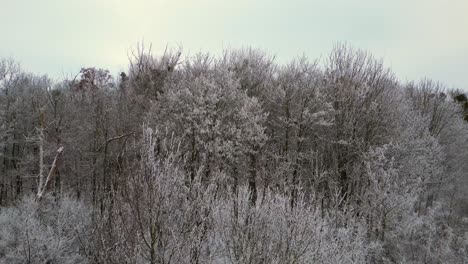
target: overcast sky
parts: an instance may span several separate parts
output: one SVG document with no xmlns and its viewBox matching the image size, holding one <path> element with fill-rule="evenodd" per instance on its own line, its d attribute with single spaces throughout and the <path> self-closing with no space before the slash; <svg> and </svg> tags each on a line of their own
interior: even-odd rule
<svg viewBox="0 0 468 264">
<path fill-rule="evenodd" d="M 395 0 L 391 1 L 369 0 L 358 1 L 350 0 L 253 0 L 249 1 L 239 0 L 226 1 L 218 0 L 0 0 L 0 57 L 12 57 L 20 62 L 25 69 L 37 73 L 46 73 L 56 78 L 79 71 L 83 66 L 95 66 L 109 69 L 113 73 L 127 69 L 127 52 L 139 42 L 152 43 L 155 53 L 163 51 L 165 46 L 174 47 L 181 46 L 186 54 L 194 54 L 200 51 L 218 54 L 223 49 L 250 46 L 262 49 L 276 56 L 278 62 L 283 63 L 303 53 L 313 59 L 326 57 L 336 42 L 345 41 L 354 47 L 365 49 L 377 57 L 382 57 L 386 65 L 392 68 L 401 80 L 417 80 L 426 77 L 445 83 L 449 87 L 468 89 L 468 0 Z"/>
</svg>

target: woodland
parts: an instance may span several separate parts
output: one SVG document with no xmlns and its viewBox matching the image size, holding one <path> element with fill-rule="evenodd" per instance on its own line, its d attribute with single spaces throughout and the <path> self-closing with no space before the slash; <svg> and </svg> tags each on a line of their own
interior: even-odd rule
<svg viewBox="0 0 468 264">
<path fill-rule="evenodd" d="M 251 48 L 225 50 L 220 55 L 200 54 L 185 56 L 180 49 L 168 49 L 160 55 L 154 55 L 150 46 L 140 45 L 129 53 L 128 70 L 115 75 L 98 67 L 85 67 L 74 76 L 60 80 L 26 72 L 15 59 L 0 58 L 0 264 L 30 263 L 66 264 L 79 263 L 233 263 L 275 263 L 279 264 L 312 263 L 468 263 L 468 100 L 465 90 L 452 88 L 429 79 L 402 82 L 381 60 L 362 50 L 338 42 L 324 59 L 314 60 L 301 56 L 281 65 L 267 52 Z"/>
</svg>

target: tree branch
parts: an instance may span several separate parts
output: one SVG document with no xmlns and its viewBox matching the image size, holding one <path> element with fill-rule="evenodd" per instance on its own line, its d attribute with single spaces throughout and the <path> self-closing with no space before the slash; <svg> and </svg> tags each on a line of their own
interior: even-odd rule
<svg viewBox="0 0 468 264">
<path fill-rule="evenodd" d="M 58 159 L 61 155 L 63 153 L 64 147 L 60 147 L 57 151 L 57 153 L 55 157 L 49 172 L 46 180 L 43 186 L 39 186 L 37 195 L 37 199 L 40 200 L 44 194 L 47 188 L 48 184 L 53 176 L 53 174 L 55 171 L 57 165 L 57 161 Z"/>
</svg>

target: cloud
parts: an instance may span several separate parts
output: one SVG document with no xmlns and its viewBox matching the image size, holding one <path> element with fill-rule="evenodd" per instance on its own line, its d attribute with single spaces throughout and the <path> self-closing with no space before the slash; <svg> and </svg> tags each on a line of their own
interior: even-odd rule
<svg viewBox="0 0 468 264">
<path fill-rule="evenodd" d="M 0 36 L 0 56 L 12 56 L 20 60 L 27 69 L 59 75 L 64 71 L 77 71 L 81 66 L 94 65 L 116 71 L 126 68 L 128 50 L 141 41 L 153 44 L 153 50 L 161 52 L 166 46 L 181 46 L 192 54 L 199 51 L 219 53 L 223 48 L 230 47 L 254 46 L 276 54 L 279 62 L 285 62 L 303 53 L 312 58 L 325 56 L 337 41 L 346 41 L 355 47 L 370 51 L 377 57 L 383 57 L 386 63 L 403 79 L 417 79 L 426 76 L 457 86 L 468 88 L 467 74 L 458 74 L 468 59 L 468 19 L 464 13 L 468 10 L 468 1 L 461 0 L 443 1 L 431 0 L 361 1 L 337 0 L 299 1 L 259 0 L 255 1 L 183 0 L 176 1 L 158 0 L 71 0 L 67 1 L 53 0 L 34 1 L 16 0 L 4 2 L 0 19 L 1 25 L 7 25 Z"/>
</svg>

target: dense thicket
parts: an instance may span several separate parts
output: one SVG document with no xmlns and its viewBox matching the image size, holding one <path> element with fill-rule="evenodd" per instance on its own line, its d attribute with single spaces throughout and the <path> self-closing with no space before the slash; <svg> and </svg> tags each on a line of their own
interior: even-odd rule
<svg viewBox="0 0 468 264">
<path fill-rule="evenodd" d="M 156 56 L 142 46 L 131 55 L 129 70 L 113 77 L 108 71 L 92 67 L 82 69 L 74 79 L 57 82 L 23 72 L 15 61 L 3 59 L 0 65 L 0 263 L 468 263 L 468 206 L 466 190 L 468 186 L 468 126 L 465 120 L 468 102 L 464 92 L 446 89 L 440 84 L 426 79 L 416 83 L 401 83 L 382 62 L 363 51 L 338 44 L 321 66 L 301 56 L 286 65 L 279 65 L 265 52 L 249 49 L 227 51 L 217 58 L 204 53 L 183 60 L 179 50 Z"/>
</svg>

